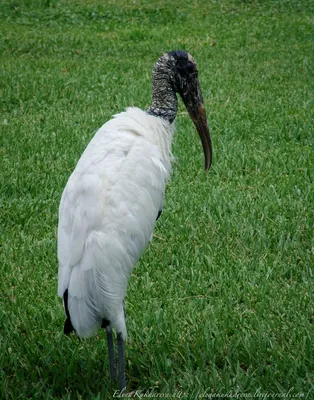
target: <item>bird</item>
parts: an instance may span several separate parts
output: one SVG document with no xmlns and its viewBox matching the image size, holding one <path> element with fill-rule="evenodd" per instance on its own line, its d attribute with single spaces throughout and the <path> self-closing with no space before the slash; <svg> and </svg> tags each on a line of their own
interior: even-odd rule
<svg viewBox="0 0 314 400">
<path fill-rule="evenodd" d="M 59 209 L 58 234 L 58 295 L 62 298 L 66 319 L 64 325 L 64 333 L 68 334 L 74 331 L 79 338 L 89 338 L 100 328 L 106 329 L 108 348 L 110 379 L 118 382 L 120 390 L 126 390 L 125 362 L 124 358 L 125 342 L 127 338 L 126 317 L 124 305 L 128 282 L 133 269 L 151 239 L 156 221 L 162 213 L 166 186 L 171 173 L 171 163 L 173 159 L 171 147 L 178 104 L 177 94 L 181 97 L 200 137 L 205 159 L 205 170 L 208 171 L 212 163 L 212 144 L 198 74 L 198 67 L 191 54 L 183 50 L 175 50 L 163 54 L 154 65 L 152 73 L 152 104 L 145 110 L 133 106 L 115 115 L 98 130 L 81 156 L 62 193 Z M 113 329 L 116 333 L 118 359 L 116 364 Z"/>
</svg>

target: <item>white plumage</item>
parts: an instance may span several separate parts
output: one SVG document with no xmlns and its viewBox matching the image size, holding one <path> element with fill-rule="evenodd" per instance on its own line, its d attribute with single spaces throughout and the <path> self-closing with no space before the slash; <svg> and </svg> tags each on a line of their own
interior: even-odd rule
<svg viewBox="0 0 314 400">
<path fill-rule="evenodd" d="M 124 353 L 124 341 L 127 336 L 123 301 L 125 297 L 129 276 L 151 237 L 156 220 L 162 210 L 166 183 L 169 177 L 171 166 L 171 146 L 174 122 L 177 111 L 177 93 L 180 95 L 194 123 L 202 144 L 205 158 L 205 170 L 210 169 L 212 158 L 212 146 L 198 75 L 197 65 L 191 55 L 184 51 L 172 51 L 161 56 L 156 63 L 152 75 L 152 103 L 146 111 L 135 108 L 129 108 L 102 126 L 87 147 L 68 181 L 62 196 L 59 212 L 58 241 L 59 274 L 58 293 L 63 298 L 66 317 L 63 333 L 68 334 L 74 330 L 79 337 L 86 338 L 92 335 L 100 327 L 106 328 L 110 375 L 112 380 L 117 379 L 112 327 L 116 328 L 117 338 L 119 387 L 123 391 L 126 387 Z"/>
<path fill-rule="evenodd" d="M 123 306 L 128 280 L 134 266 L 140 257 L 152 234 L 157 216 L 162 207 L 166 183 L 170 173 L 172 126 L 166 119 L 157 118 L 137 108 L 130 108 L 119 114 L 100 128 L 83 153 L 63 192 L 59 212 L 58 245 L 59 271 L 58 293 L 61 297 L 68 288 L 68 306 L 72 324 L 78 336 L 85 338 L 93 335 L 101 325 L 103 319 L 109 320 L 114 328 L 126 339 L 126 327 Z"/>
</svg>

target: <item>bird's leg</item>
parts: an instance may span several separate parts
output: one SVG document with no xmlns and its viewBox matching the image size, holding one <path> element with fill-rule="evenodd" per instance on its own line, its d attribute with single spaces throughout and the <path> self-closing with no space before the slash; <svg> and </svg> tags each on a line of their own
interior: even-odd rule
<svg viewBox="0 0 314 400">
<path fill-rule="evenodd" d="M 119 382 L 119 388 L 121 391 L 125 389 L 126 387 L 125 369 L 124 358 L 124 343 L 123 338 L 121 333 L 118 333 L 117 335 L 118 347 L 118 362 Z"/>
<path fill-rule="evenodd" d="M 108 350 L 109 362 L 110 376 L 112 380 L 116 380 L 116 369 L 115 360 L 114 347 L 112 331 L 110 325 L 107 325 L 105 329 L 106 329 L 107 338 Z"/>
</svg>

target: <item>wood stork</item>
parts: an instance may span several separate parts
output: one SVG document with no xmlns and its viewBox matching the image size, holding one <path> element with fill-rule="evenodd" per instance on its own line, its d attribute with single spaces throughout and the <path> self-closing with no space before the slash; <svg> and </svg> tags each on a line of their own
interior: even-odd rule
<svg viewBox="0 0 314 400">
<path fill-rule="evenodd" d="M 116 370 L 112 331 L 112 327 L 116 329 L 118 348 L 118 368 L 119 386 L 122 391 L 126 386 L 124 360 L 124 342 L 127 335 L 124 306 L 128 280 L 134 267 L 151 237 L 155 223 L 162 210 L 165 188 L 171 169 L 171 145 L 174 128 L 173 124 L 177 111 L 177 100 L 176 93 L 179 93 L 195 125 L 201 140 L 205 157 L 205 170 L 211 167 L 212 153 L 211 141 L 198 76 L 197 66 L 191 55 L 184 51 L 172 51 L 161 56 L 155 65 L 152 76 L 152 105 L 145 111 L 132 107 L 121 113 L 116 115 L 99 129 L 83 153 L 67 183 L 62 196 L 59 210 L 58 245 L 59 270 L 58 277 L 58 293 L 63 299 L 66 316 L 64 331 L 67 334 L 74 330 L 79 337 L 84 338 L 90 337 L 101 327 L 106 328 L 111 379 L 116 379 Z"/>
</svg>

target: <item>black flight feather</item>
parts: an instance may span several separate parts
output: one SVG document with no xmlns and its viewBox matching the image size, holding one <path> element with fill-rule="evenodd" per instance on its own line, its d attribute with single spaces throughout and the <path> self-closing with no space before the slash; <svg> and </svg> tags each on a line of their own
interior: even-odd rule
<svg viewBox="0 0 314 400">
<path fill-rule="evenodd" d="M 65 312 L 67 317 L 65 322 L 64 325 L 64 334 L 68 335 L 69 334 L 74 331 L 73 325 L 72 325 L 68 308 L 68 290 L 67 288 L 63 295 L 63 299 Z"/>
</svg>

